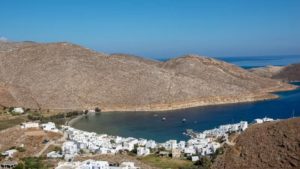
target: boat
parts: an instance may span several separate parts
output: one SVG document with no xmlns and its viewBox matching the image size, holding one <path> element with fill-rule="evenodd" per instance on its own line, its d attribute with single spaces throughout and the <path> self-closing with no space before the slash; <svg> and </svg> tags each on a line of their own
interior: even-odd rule
<svg viewBox="0 0 300 169">
<path fill-rule="evenodd" d="M 164 117 L 163 116 L 162 121 L 165 121 L 166 119 L 166 117 Z"/>
<path fill-rule="evenodd" d="M 185 123 L 186 121 L 185 117 L 184 119 L 183 117 L 182 122 Z"/>
</svg>

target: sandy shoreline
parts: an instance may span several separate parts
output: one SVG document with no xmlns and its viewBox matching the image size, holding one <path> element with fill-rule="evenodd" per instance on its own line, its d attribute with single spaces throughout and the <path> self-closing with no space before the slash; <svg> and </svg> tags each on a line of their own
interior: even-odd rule
<svg viewBox="0 0 300 169">
<path fill-rule="evenodd" d="M 73 118 L 72 118 L 66 122 L 66 125 L 70 126 L 74 126 L 72 125 L 81 119 L 85 116 L 87 115 L 84 114 L 82 114 L 77 116 Z"/>
<path fill-rule="evenodd" d="M 154 104 L 143 106 L 130 106 L 126 105 L 112 106 L 102 107 L 102 112 L 112 112 L 116 111 L 120 112 L 139 111 L 143 111 L 147 112 L 156 111 L 161 112 L 182 109 L 205 106 L 220 105 L 229 104 L 240 103 L 255 102 L 259 101 L 270 100 L 279 98 L 279 96 L 272 93 L 278 92 L 295 90 L 300 87 L 295 86 L 291 86 L 287 88 L 272 88 L 267 91 L 263 92 L 259 94 L 254 94 L 237 96 L 223 97 L 221 96 L 219 97 L 201 98 L 197 100 L 192 100 L 181 102 L 176 102 L 164 104 Z"/>
</svg>

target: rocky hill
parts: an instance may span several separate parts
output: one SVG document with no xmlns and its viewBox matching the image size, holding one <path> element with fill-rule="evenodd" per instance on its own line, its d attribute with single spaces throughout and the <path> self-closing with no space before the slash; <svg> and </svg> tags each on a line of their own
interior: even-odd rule
<svg viewBox="0 0 300 169">
<path fill-rule="evenodd" d="M 283 169 L 300 169 L 300 118 L 296 118 L 277 122 L 272 122 L 263 124 L 259 124 L 252 126 L 249 128 L 237 138 L 236 144 L 234 146 L 227 149 L 224 154 L 218 157 L 212 168 L 215 169 Z"/>
<path fill-rule="evenodd" d="M 284 67 L 280 66 L 269 66 L 260 68 L 256 68 L 250 69 L 250 71 L 258 75 L 263 77 L 267 77 L 275 79 L 277 79 L 289 82 L 298 81 L 300 81 L 300 63 L 296 64 L 292 64 Z"/>
<path fill-rule="evenodd" d="M 285 67 L 279 72 L 274 75 L 273 74 L 273 78 L 278 79 L 282 79 L 286 81 L 300 81 L 300 63 L 296 64 L 292 64 Z"/>
<path fill-rule="evenodd" d="M 267 66 L 265 67 L 261 67 L 249 69 L 249 71 L 263 77 L 270 78 L 271 78 L 275 75 L 279 73 L 284 67 L 282 66 Z"/>
<path fill-rule="evenodd" d="M 189 55 L 162 62 L 144 59 L 139 57 L 117 54 L 108 55 L 96 52 L 80 46 L 68 43 L 48 43 L 44 44 L 31 42 L 14 43 L 10 42 L 0 42 L 0 105 L 48 109 L 92 109 L 99 106 L 103 111 L 162 110 L 166 110 L 196 106 L 251 101 L 277 97 L 268 92 L 283 90 L 289 90 L 295 87 L 278 81 L 261 77 L 233 65 L 209 58 L 193 55 Z"/>
</svg>

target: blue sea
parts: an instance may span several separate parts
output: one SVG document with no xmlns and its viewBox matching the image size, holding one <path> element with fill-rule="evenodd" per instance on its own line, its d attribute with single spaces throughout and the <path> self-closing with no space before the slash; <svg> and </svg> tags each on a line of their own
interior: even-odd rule
<svg viewBox="0 0 300 169">
<path fill-rule="evenodd" d="M 244 56 L 238 57 L 234 56 L 230 57 L 217 57 L 215 58 L 221 60 L 237 65 L 246 69 L 248 68 L 261 67 L 270 65 L 277 66 L 284 66 L 295 63 L 300 63 L 300 55 L 287 55 L 283 56 L 280 55 L 276 56 Z"/>
<path fill-rule="evenodd" d="M 201 131 L 213 128 L 223 124 L 234 123 L 241 121 L 241 120 L 251 122 L 256 118 L 270 117 L 276 119 L 283 119 L 300 116 L 300 87 L 298 90 L 276 93 L 281 97 L 274 100 L 263 101 L 248 103 L 230 104 L 224 105 L 200 107 L 162 112 L 117 112 L 103 113 L 89 116 L 80 120 L 73 125 L 76 128 L 87 131 L 91 131 L 99 133 L 106 133 L 112 135 L 117 135 L 127 137 L 131 136 L 131 137 L 151 139 L 161 142 L 171 139 L 184 140 L 189 139 L 182 133 L 187 129 L 192 129 L 196 131 Z M 285 65 L 300 62 L 300 56 L 274 56 L 272 57 L 264 56 L 262 57 L 234 57 L 218 58 L 223 60 L 240 66 L 245 68 L 266 66 L 267 65 Z M 187 119 L 185 123 L 181 122 L 183 118 Z M 165 117 L 166 121 L 162 121 L 163 117 Z M 300 83 L 293 83 L 296 85 L 300 85 Z"/>
</svg>

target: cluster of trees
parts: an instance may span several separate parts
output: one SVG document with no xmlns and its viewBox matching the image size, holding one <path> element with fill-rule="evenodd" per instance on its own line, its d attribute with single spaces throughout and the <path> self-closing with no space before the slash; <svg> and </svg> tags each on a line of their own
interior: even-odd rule
<svg viewBox="0 0 300 169">
<path fill-rule="evenodd" d="M 51 166 L 48 166 L 48 165 L 44 163 L 43 159 L 38 157 L 27 157 L 22 159 L 21 159 L 17 166 L 13 169 L 47 169 Z"/>
<path fill-rule="evenodd" d="M 46 117 L 40 112 L 30 112 L 27 117 L 28 117 L 29 120 L 34 120 L 32 121 L 39 120 L 43 122 L 52 121 L 57 119 L 61 119 L 68 118 L 75 116 L 80 115 L 83 113 L 79 111 L 70 111 L 72 112 L 62 113 L 57 114 L 50 116 Z"/>
</svg>

